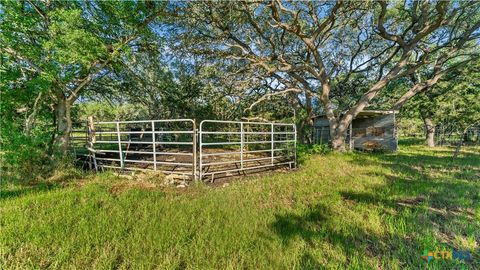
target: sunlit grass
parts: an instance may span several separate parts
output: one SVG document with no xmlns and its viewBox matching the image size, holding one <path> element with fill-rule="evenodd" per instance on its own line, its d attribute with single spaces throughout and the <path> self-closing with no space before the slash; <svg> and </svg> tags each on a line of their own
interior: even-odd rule
<svg viewBox="0 0 480 270">
<path fill-rule="evenodd" d="M 399 153 L 354 153 L 313 156 L 296 172 L 270 174 L 236 181 L 225 187 L 211 187 L 201 184 L 182 189 L 159 187 L 154 179 L 133 183 L 109 174 L 90 176 L 65 183 L 65 179 L 54 183 L 29 186 L 3 185 L 0 203 L 0 245 L 1 249 L 0 268 L 119 268 L 262 269 L 373 269 L 412 269 L 425 268 L 426 262 L 420 258 L 424 249 L 452 248 L 469 251 L 473 256 L 472 261 L 431 261 L 429 266 L 438 268 L 457 267 L 479 270 L 480 220 L 480 159 L 479 148 L 467 148 L 459 158 L 452 159 L 452 148 L 440 148 L 431 150 L 419 145 L 401 145 Z"/>
</svg>

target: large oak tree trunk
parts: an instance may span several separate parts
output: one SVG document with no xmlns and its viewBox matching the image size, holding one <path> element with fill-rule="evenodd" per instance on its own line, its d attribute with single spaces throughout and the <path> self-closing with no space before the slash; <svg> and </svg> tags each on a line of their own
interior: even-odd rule
<svg viewBox="0 0 480 270">
<path fill-rule="evenodd" d="M 334 151 L 341 152 L 345 152 L 346 150 L 346 146 L 345 141 L 347 134 L 349 123 L 341 121 L 335 124 L 336 128 L 332 133 L 331 131 L 331 137 L 332 147 Z"/>
<path fill-rule="evenodd" d="M 332 137 L 332 147 L 334 151 L 340 152 L 344 152 L 346 151 L 345 142 L 345 135 L 339 134 L 338 134 L 334 137 Z"/>
<path fill-rule="evenodd" d="M 71 116 L 71 105 L 64 95 L 62 94 L 57 95 L 57 102 L 55 105 L 56 129 L 56 133 L 54 141 L 54 144 L 57 150 L 58 150 L 63 154 L 67 153 L 69 147 L 70 139 L 69 141 L 70 136 L 70 132 L 72 127 Z"/>
<path fill-rule="evenodd" d="M 347 128 L 350 123 L 344 123 L 344 121 L 340 121 L 339 117 L 336 117 L 334 111 L 334 106 L 330 100 L 328 96 L 330 89 L 330 85 L 327 83 L 322 83 L 322 95 L 320 96 L 320 100 L 323 105 L 326 117 L 328 119 L 330 131 L 330 137 L 333 150 L 337 152 L 345 152 L 346 150 L 345 144 L 346 132 Z"/>
<path fill-rule="evenodd" d="M 426 143 L 428 147 L 435 147 L 435 126 L 433 123 L 432 119 L 428 117 L 424 117 L 424 122 L 426 133 Z"/>
<path fill-rule="evenodd" d="M 310 92 L 306 92 L 305 94 L 306 98 L 306 102 L 305 100 L 307 115 L 307 119 L 304 119 L 303 128 L 304 129 L 308 130 L 310 132 L 305 132 L 305 139 L 306 143 L 311 144 L 312 142 L 312 134 L 314 129 L 313 122 L 313 116 L 314 116 L 313 112 L 312 99 L 312 95 Z"/>
<path fill-rule="evenodd" d="M 467 137 L 467 132 L 468 128 L 465 128 L 463 131 L 462 135 L 460 137 L 459 141 L 456 146 L 453 157 L 456 158 L 457 158 L 460 153 L 461 148 L 463 144 Z"/>
</svg>

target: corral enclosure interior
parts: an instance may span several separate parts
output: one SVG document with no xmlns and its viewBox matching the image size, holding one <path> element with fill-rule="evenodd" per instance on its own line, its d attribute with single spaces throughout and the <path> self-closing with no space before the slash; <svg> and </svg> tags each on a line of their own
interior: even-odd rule
<svg viewBox="0 0 480 270">
<path fill-rule="evenodd" d="M 280 165 L 289 165 L 289 167 L 295 166 L 296 152 L 296 133 L 295 126 L 291 124 L 253 122 L 218 121 L 204 120 L 200 125 L 199 135 L 200 171 L 200 177 L 209 176 L 213 177 L 223 173 L 227 175 L 235 173 L 239 173 L 246 170 L 255 170 Z"/>
<path fill-rule="evenodd" d="M 131 170 L 159 170 L 168 173 L 174 173 L 184 175 L 191 175 L 193 170 L 194 162 L 194 153 L 192 152 L 194 131 L 193 133 L 194 124 L 192 120 L 158 120 L 152 121 L 96 122 L 94 128 L 95 139 L 93 143 L 93 147 L 96 151 L 95 159 L 99 168 L 105 168 Z"/>
<path fill-rule="evenodd" d="M 99 170 L 113 169 L 118 170 L 148 170 L 161 171 L 167 174 L 177 174 L 192 178 L 210 178 L 243 174 L 248 170 L 262 170 L 282 165 L 293 167 L 296 162 L 296 132 L 294 124 L 223 121 L 205 120 L 200 123 L 198 130 L 194 120 L 188 119 L 171 119 L 165 120 L 125 121 L 95 122 L 87 127 L 83 125 L 78 126 L 72 133 L 73 148 L 77 157 L 83 159 L 89 167 Z"/>
<path fill-rule="evenodd" d="M 112 169 L 129 170 L 158 170 L 164 172 L 190 176 L 194 174 L 195 154 L 192 150 L 194 146 L 195 125 L 192 119 L 175 119 L 173 120 L 116 121 L 104 122 L 95 122 L 92 126 L 80 125 L 73 133 L 74 148 L 76 156 L 81 157 L 98 170 Z"/>
</svg>

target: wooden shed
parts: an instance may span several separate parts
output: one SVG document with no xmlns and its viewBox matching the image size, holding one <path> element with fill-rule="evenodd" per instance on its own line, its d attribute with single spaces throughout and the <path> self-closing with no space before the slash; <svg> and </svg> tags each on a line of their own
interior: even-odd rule
<svg viewBox="0 0 480 270">
<path fill-rule="evenodd" d="M 396 151 L 398 146 L 395 118 L 397 111 L 365 110 L 358 114 L 356 118 L 352 122 L 347 132 L 346 143 L 351 149 L 368 150 L 383 150 Z M 324 114 L 313 118 L 314 122 L 314 130 L 313 137 L 314 143 L 323 144 L 330 143 L 330 133 L 328 120 Z"/>
</svg>

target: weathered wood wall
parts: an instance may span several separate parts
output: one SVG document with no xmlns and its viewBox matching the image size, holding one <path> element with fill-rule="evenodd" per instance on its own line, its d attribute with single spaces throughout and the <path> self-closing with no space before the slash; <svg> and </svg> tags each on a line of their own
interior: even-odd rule
<svg viewBox="0 0 480 270">
<path fill-rule="evenodd" d="M 395 129 L 395 115 L 393 114 L 388 114 L 360 117 L 353 120 L 352 125 L 352 144 L 354 149 L 369 150 L 383 150 L 396 151 L 398 146 Z M 330 143 L 330 137 L 328 120 L 324 117 L 319 117 L 315 119 L 314 126 L 314 143 Z M 349 140 L 348 135 L 346 140 Z M 347 141 L 348 145 L 351 142 Z"/>
</svg>

